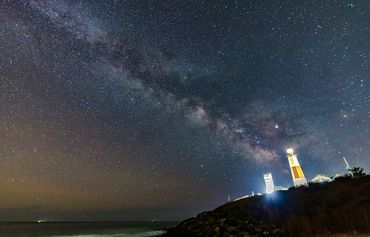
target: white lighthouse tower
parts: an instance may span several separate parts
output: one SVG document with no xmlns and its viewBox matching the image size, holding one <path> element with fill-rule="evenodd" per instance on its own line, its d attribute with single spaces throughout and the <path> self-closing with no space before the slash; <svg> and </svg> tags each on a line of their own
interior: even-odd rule
<svg viewBox="0 0 370 237">
<path fill-rule="evenodd" d="M 286 152 L 287 152 L 287 156 L 289 161 L 291 172 L 293 180 L 294 186 L 308 186 L 308 184 L 303 172 L 298 161 L 297 156 L 292 148 L 288 148 Z"/>
<path fill-rule="evenodd" d="M 272 176 L 272 174 L 270 173 L 264 173 L 264 177 L 266 189 L 266 193 L 272 193 L 275 189 L 274 182 Z"/>
</svg>

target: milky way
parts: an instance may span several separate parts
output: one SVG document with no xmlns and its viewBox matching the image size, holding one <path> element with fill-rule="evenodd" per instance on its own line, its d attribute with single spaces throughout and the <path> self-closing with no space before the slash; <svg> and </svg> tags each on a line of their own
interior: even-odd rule
<svg viewBox="0 0 370 237">
<path fill-rule="evenodd" d="M 0 198 L 1 220 L 32 220 L 36 219 L 59 220 L 121 220 L 178 219 L 223 203 L 229 193 L 233 198 L 253 191 L 263 191 L 262 172 L 271 171 L 277 184 L 289 186 L 291 182 L 284 151 L 288 147 L 295 147 L 307 178 L 312 178 L 317 174 L 333 175 L 344 170 L 343 156 L 352 164 L 370 168 L 370 87 L 369 83 L 370 25 L 370 6 L 367 1 L 331 1 L 294 3 L 285 0 L 275 3 L 247 1 L 71 1 L 22 0 L 18 1 L 3 1 L 0 5 L 1 101 L 0 140 L 0 182 L 3 187 Z"/>
</svg>

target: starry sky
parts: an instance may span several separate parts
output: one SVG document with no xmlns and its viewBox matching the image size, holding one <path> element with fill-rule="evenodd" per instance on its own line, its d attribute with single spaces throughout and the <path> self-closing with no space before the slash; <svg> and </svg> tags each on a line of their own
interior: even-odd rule
<svg viewBox="0 0 370 237">
<path fill-rule="evenodd" d="M 352 166 L 361 166 L 370 172 L 370 2 L 366 0 L 351 1 L 343 0 L 318 1 L 189 0 L 2 0 L 0 7 L 0 221 L 67 220 L 177 220 L 223 204 L 229 195 L 233 198 L 264 190 L 263 172 L 272 172 L 276 185 L 291 186 L 292 182 L 285 151 L 289 146 L 295 149 L 308 180 L 319 174 L 332 175 L 345 172 L 344 156 Z"/>
</svg>

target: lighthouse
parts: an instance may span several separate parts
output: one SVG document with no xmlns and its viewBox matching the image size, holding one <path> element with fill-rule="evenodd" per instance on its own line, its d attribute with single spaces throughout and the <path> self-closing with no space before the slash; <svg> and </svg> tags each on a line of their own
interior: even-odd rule
<svg viewBox="0 0 370 237">
<path fill-rule="evenodd" d="M 264 177 L 266 189 L 266 193 L 268 193 L 268 194 L 273 192 L 274 190 L 275 192 L 274 180 L 273 182 L 272 174 L 270 173 L 264 173 Z"/>
<path fill-rule="evenodd" d="M 308 186 L 308 184 L 303 172 L 298 161 L 297 156 L 292 148 L 288 148 L 287 151 L 286 151 L 289 162 L 290 167 L 293 180 L 294 186 Z"/>
</svg>

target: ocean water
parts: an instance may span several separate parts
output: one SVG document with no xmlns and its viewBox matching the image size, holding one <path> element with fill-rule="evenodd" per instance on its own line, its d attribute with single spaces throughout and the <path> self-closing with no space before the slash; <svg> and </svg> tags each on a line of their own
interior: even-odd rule
<svg viewBox="0 0 370 237">
<path fill-rule="evenodd" d="M 0 237 L 147 237 L 160 235 L 164 233 L 163 228 L 174 226 L 177 223 L 171 222 L 123 222 L 105 223 L 100 222 L 96 223 L 0 223 Z"/>
</svg>

